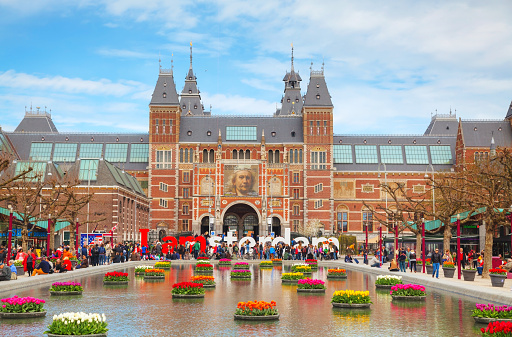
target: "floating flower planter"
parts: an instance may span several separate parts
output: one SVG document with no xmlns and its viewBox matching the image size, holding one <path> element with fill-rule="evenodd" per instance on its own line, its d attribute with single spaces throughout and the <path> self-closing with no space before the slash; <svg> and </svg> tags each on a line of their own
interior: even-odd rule
<svg viewBox="0 0 512 337">
<path fill-rule="evenodd" d="M 81 312 L 74 313 L 70 312 L 52 316 L 53 320 L 44 333 L 50 337 L 65 336 L 81 336 L 94 337 L 107 336 L 108 329 L 105 315 L 96 313 L 88 314 Z"/>
<path fill-rule="evenodd" d="M 249 264 L 246 262 L 238 262 L 236 263 L 235 263 L 233 268 L 236 269 L 240 270 L 243 269 L 249 269 Z"/>
<path fill-rule="evenodd" d="M 281 265 L 282 263 L 282 259 L 276 258 L 274 259 L 272 259 L 272 263 L 275 265 Z"/>
<path fill-rule="evenodd" d="M 231 279 L 249 279 L 253 276 L 252 275 L 251 271 L 247 270 L 232 270 L 230 275 L 231 277 Z"/>
<path fill-rule="evenodd" d="M 210 263 L 210 259 L 207 257 L 198 257 L 197 259 L 197 263 Z"/>
<path fill-rule="evenodd" d="M 151 266 L 147 265 L 148 266 L 136 266 L 135 269 L 135 275 L 144 275 L 144 271 L 147 269 L 153 269 L 154 267 L 155 266 Z"/>
<path fill-rule="evenodd" d="M 413 300 L 420 301 L 426 299 L 425 287 L 420 285 L 412 284 L 398 284 L 391 287 L 390 293 L 394 300 Z"/>
<path fill-rule="evenodd" d="M 262 268 L 273 268 L 273 262 L 271 261 L 261 261 L 259 265 L 261 269 Z"/>
<path fill-rule="evenodd" d="M 512 306 L 503 305 L 499 306 L 489 303 L 487 305 L 483 304 L 478 304 L 477 302 L 476 307 L 473 311 L 472 316 L 476 322 L 481 323 L 488 323 L 496 321 L 508 321 L 512 320 Z"/>
<path fill-rule="evenodd" d="M 127 285 L 129 281 L 128 277 L 128 273 L 118 272 L 113 271 L 115 272 L 110 272 L 105 274 L 103 281 L 104 286 L 105 285 Z"/>
<path fill-rule="evenodd" d="M 318 261 L 315 259 L 307 259 L 306 258 L 305 263 L 308 265 L 313 269 L 317 269 L 318 267 Z"/>
<path fill-rule="evenodd" d="M 324 284 L 325 284 L 325 282 L 321 280 L 315 279 L 302 279 L 298 280 L 298 285 L 297 292 L 300 293 L 325 293 L 326 288 Z"/>
<path fill-rule="evenodd" d="M 486 328 L 481 328 L 481 333 L 482 331 L 483 336 L 494 336 L 498 337 L 505 336 L 509 336 L 511 335 L 512 327 L 512 322 L 490 322 Z"/>
<path fill-rule="evenodd" d="M 219 262 L 219 266 L 231 266 L 231 259 L 220 259 Z"/>
<path fill-rule="evenodd" d="M 398 284 L 402 284 L 402 276 L 388 275 L 378 275 L 376 281 L 375 280 L 375 285 L 377 289 L 386 289 L 390 290 L 393 286 Z"/>
<path fill-rule="evenodd" d="M 200 275 L 198 276 L 194 276 L 191 278 L 191 282 L 204 284 L 203 285 L 203 288 L 214 288 L 216 285 L 215 281 L 213 276 L 204 275 Z"/>
<path fill-rule="evenodd" d="M 21 297 L 15 296 L 11 298 L 6 298 L 1 300 L 0 313 L 0 318 L 9 319 L 19 319 L 32 318 L 43 317 L 46 315 L 46 311 L 43 308 L 45 302 L 44 300 L 31 297 Z"/>
<path fill-rule="evenodd" d="M 346 270 L 344 269 L 337 268 L 335 269 L 328 269 L 327 279 L 346 279 L 347 277 Z"/>
<path fill-rule="evenodd" d="M 372 303 L 369 295 L 369 291 L 340 290 L 334 292 L 331 302 L 333 307 L 338 308 L 348 308 L 353 309 L 370 308 Z"/>
<path fill-rule="evenodd" d="M 49 290 L 51 295 L 54 296 L 62 296 L 77 295 L 81 295 L 83 291 L 83 288 L 80 283 L 76 282 L 57 282 L 53 283 Z"/>
<path fill-rule="evenodd" d="M 182 282 L 180 283 L 173 284 L 172 294 L 172 298 L 204 298 L 205 294 L 205 291 L 202 283 L 188 282 Z"/>
<path fill-rule="evenodd" d="M 300 272 L 297 272 L 293 273 L 283 273 L 281 278 L 282 282 L 282 283 L 297 284 L 299 280 L 304 278 L 304 274 Z"/>
<path fill-rule="evenodd" d="M 213 273 L 213 265 L 211 264 L 200 263 L 202 264 L 197 264 L 195 268 L 195 272 L 198 273 Z"/>
<path fill-rule="evenodd" d="M 292 272 L 300 272 L 304 274 L 311 274 L 312 272 L 311 266 L 304 264 L 293 264 L 291 268 Z"/>
<path fill-rule="evenodd" d="M 274 301 L 269 302 L 261 301 L 250 301 L 248 302 L 239 302 L 236 310 L 234 316 L 235 321 L 236 320 L 265 321 L 271 320 L 275 320 L 279 319 L 279 314 Z"/>
<path fill-rule="evenodd" d="M 144 280 L 161 279 L 165 279 L 165 271 L 162 269 L 146 269 L 144 275 Z"/>
<path fill-rule="evenodd" d="M 171 262 L 169 261 L 160 261 L 155 263 L 154 268 L 161 269 L 170 269 L 171 267 Z"/>
</svg>

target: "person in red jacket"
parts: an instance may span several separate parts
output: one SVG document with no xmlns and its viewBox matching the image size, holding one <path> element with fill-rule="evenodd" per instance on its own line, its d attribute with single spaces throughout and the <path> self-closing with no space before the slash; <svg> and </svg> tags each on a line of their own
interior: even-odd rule
<svg viewBox="0 0 512 337">
<path fill-rule="evenodd" d="M 35 266 L 35 262 L 37 258 L 37 257 L 34 252 L 34 248 L 30 248 L 28 253 L 25 257 L 23 261 L 24 270 L 27 272 L 29 277 L 32 275 Z"/>
<path fill-rule="evenodd" d="M 63 262 L 62 260 L 62 264 L 67 271 L 71 271 L 73 270 L 71 261 L 70 261 L 68 257 L 64 257 Z"/>
</svg>

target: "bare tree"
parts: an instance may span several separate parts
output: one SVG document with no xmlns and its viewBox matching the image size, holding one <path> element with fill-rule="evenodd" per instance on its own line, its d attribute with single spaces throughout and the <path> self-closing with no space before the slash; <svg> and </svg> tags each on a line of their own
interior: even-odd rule
<svg viewBox="0 0 512 337">
<path fill-rule="evenodd" d="M 307 223 L 305 222 L 302 227 L 300 233 L 307 237 L 312 237 L 318 235 L 319 230 L 323 227 L 322 223 L 317 219 L 310 219 Z"/>
<path fill-rule="evenodd" d="M 27 174 L 32 171 L 32 167 L 29 167 L 20 171 L 16 175 L 15 170 L 16 168 L 12 165 L 13 163 L 14 157 L 8 153 L 4 152 L 0 152 L 0 202 L 3 201 L 8 200 L 12 197 L 6 192 L 6 187 L 13 183 L 16 180 L 21 178 Z"/>
</svg>

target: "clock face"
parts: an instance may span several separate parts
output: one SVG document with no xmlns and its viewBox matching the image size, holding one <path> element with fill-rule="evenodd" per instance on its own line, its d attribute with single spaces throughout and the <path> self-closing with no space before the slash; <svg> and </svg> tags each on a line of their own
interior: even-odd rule
<svg viewBox="0 0 512 337">
<path fill-rule="evenodd" d="M 219 143 L 218 148 L 221 149 L 221 145 Z"/>
</svg>

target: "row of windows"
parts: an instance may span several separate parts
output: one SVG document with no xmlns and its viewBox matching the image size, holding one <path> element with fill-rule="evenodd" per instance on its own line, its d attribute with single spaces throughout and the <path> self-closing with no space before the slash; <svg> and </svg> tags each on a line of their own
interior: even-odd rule
<svg viewBox="0 0 512 337">
<path fill-rule="evenodd" d="M 268 163 L 280 163 L 280 154 L 279 150 L 274 150 L 276 151 L 270 150 L 268 152 Z"/>
<path fill-rule="evenodd" d="M 292 164 L 302 163 L 303 161 L 303 153 L 302 149 L 290 149 L 289 152 L 289 163 Z"/>
<path fill-rule="evenodd" d="M 323 206 L 323 200 L 315 200 L 314 204 L 314 208 L 316 209 L 324 207 Z"/>
<path fill-rule="evenodd" d="M 327 121 L 325 120 L 323 121 L 310 121 L 310 135 L 315 135 L 313 134 L 320 135 L 323 130 L 323 135 L 327 135 Z"/>
<path fill-rule="evenodd" d="M 315 184 L 314 189 L 315 193 L 318 193 L 322 191 L 323 189 L 323 185 L 324 184 L 320 183 L 316 185 Z"/>
<path fill-rule="evenodd" d="M 128 153 L 128 143 L 111 143 L 105 144 L 105 149 L 104 156 L 102 156 L 104 144 L 98 143 L 86 143 L 80 144 L 79 153 L 79 157 L 83 159 L 99 159 L 103 157 L 108 161 L 113 162 L 126 162 Z M 56 143 L 53 153 L 53 161 L 58 162 L 74 162 L 77 157 L 78 143 Z M 29 156 L 32 161 L 48 161 L 52 160 L 52 151 L 53 143 L 32 143 Z M 149 145 L 136 143 L 130 145 L 130 162 L 148 162 Z"/>
<path fill-rule="evenodd" d="M 203 157 L 202 159 L 203 163 L 214 163 L 215 161 L 215 151 L 212 149 L 209 150 L 205 149 L 203 151 Z"/>
<path fill-rule="evenodd" d="M 316 170 L 325 170 L 327 166 L 325 165 L 326 163 L 326 152 L 322 151 L 315 151 L 311 152 L 311 169 Z"/>
<path fill-rule="evenodd" d="M 184 148 L 186 149 L 181 148 L 180 151 L 180 163 L 193 163 L 194 151 L 194 149 L 190 148 Z"/>
<path fill-rule="evenodd" d="M 237 159 L 246 160 L 251 159 L 251 151 L 249 150 L 233 150 L 232 153 L 232 159 Z"/>
<path fill-rule="evenodd" d="M 485 161 L 489 159 L 489 153 L 487 152 L 475 152 L 474 155 L 474 161 L 477 162 L 481 161 Z"/>
<path fill-rule="evenodd" d="M 173 134 L 172 125 L 173 127 L 173 120 L 169 119 L 170 120 L 161 119 L 163 120 L 155 119 L 155 133 L 158 134 Z M 166 120 L 168 124 L 166 126 Z"/>
<path fill-rule="evenodd" d="M 452 156 L 451 147 L 447 145 L 433 145 L 429 146 L 430 150 L 430 162 L 428 155 L 427 146 L 419 145 L 406 146 L 396 145 L 383 145 L 379 146 L 375 145 L 334 145 L 333 154 L 334 163 L 347 164 L 353 163 L 353 155 L 352 148 L 354 148 L 355 154 L 355 162 L 359 164 L 379 164 L 378 147 L 380 148 L 380 162 L 386 164 L 404 164 L 402 147 L 405 151 L 406 164 L 422 164 L 426 165 L 430 163 L 435 164 L 452 164 Z"/>
<path fill-rule="evenodd" d="M 172 167 L 172 156 L 171 158 L 172 151 L 168 150 L 157 150 L 156 153 L 156 158 L 155 162 L 156 162 L 155 168 L 160 169 L 167 169 Z"/>
<path fill-rule="evenodd" d="M 253 126 L 226 126 L 226 141 L 257 141 L 257 127 Z"/>
</svg>

